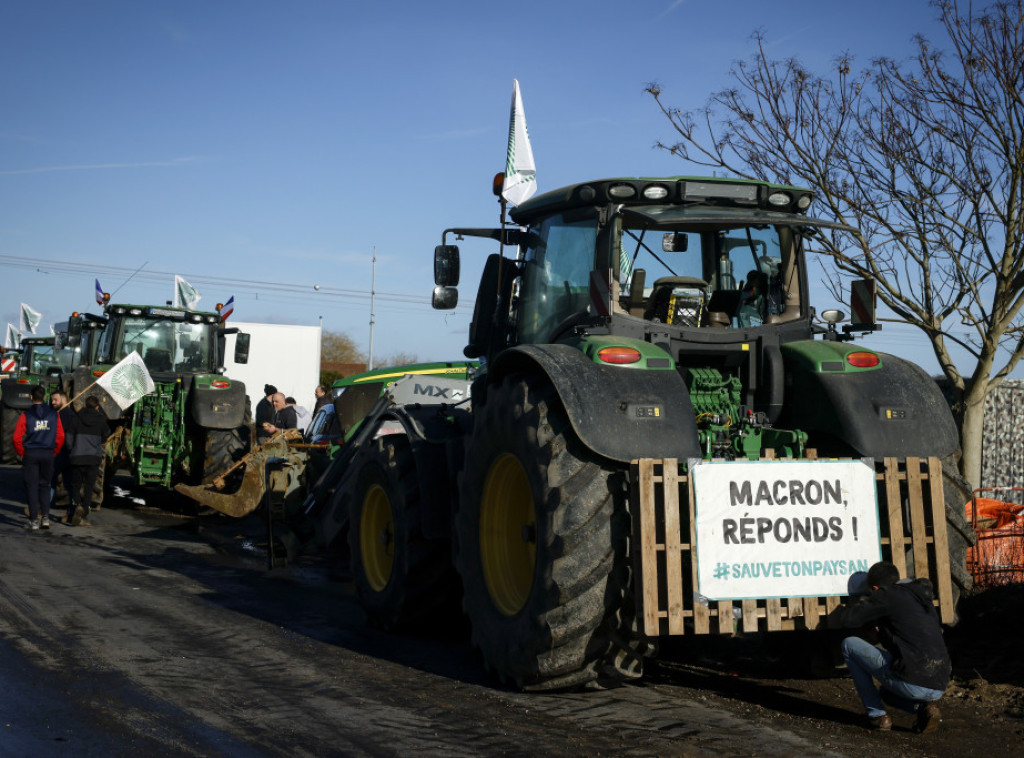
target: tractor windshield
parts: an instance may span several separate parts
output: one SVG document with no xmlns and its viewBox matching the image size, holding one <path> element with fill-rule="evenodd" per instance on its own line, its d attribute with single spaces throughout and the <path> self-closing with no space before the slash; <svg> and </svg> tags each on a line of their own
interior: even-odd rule
<svg viewBox="0 0 1024 758">
<path fill-rule="evenodd" d="M 596 219 L 568 222 L 560 215 L 547 218 L 531 229 L 530 241 L 525 251 L 524 265 L 519 286 L 519 299 L 518 343 L 543 343 L 551 340 L 564 322 L 576 319 L 588 308 L 590 271 L 595 268 L 595 247 L 597 228 Z"/>
<path fill-rule="evenodd" d="M 799 315 L 799 280 L 794 236 L 788 227 L 769 224 L 683 227 L 673 230 L 622 219 L 619 228 L 618 279 L 621 305 L 632 314 L 651 320 L 686 326 L 754 327 Z"/>
<path fill-rule="evenodd" d="M 34 375 L 45 375 L 56 376 L 71 370 L 70 354 L 65 351 L 60 351 L 52 344 L 31 344 L 23 345 L 24 351 L 21 356 L 20 364 L 22 372 Z"/>
<path fill-rule="evenodd" d="M 217 325 L 205 323 L 188 323 L 181 321 L 140 316 L 126 316 L 121 327 L 121 337 L 117 350 L 107 359 L 111 362 L 117 362 L 133 350 L 140 355 L 150 372 L 199 373 L 215 371 L 213 343 Z"/>
</svg>

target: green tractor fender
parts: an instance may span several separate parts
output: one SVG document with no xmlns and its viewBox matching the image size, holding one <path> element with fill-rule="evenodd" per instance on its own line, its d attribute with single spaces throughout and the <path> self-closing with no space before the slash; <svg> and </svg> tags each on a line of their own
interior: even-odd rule
<svg viewBox="0 0 1024 758">
<path fill-rule="evenodd" d="M 245 414 L 247 401 L 244 383 L 219 375 L 195 375 L 192 380 L 190 396 L 191 416 L 198 426 L 209 429 L 232 429 L 242 426 L 246 421 Z"/>
<path fill-rule="evenodd" d="M 600 364 L 576 347 L 563 344 L 520 345 L 502 351 L 489 366 L 487 380 L 488 385 L 509 374 L 520 372 L 544 375 L 555 389 L 566 411 L 575 432 L 584 445 L 600 456 L 623 463 L 639 458 L 677 458 L 682 460 L 701 456 L 694 411 L 686 386 L 676 370 L 652 370 Z M 473 406 L 486 401 L 474 386 Z"/>
<path fill-rule="evenodd" d="M 855 454 L 879 459 L 883 457 L 934 456 L 945 458 L 959 448 L 957 428 L 948 405 L 936 383 L 919 366 L 894 356 L 856 348 L 847 344 L 805 341 L 783 345 L 781 349 L 785 363 L 786 384 L 784 410 L 779 419 L 778 426 L 805 430 L 811 437 L 810 445 L 826 455 Z M 848 356 L 878 355 L 878 365 L 859 368 L 853 365 Z M 822 444 L 821 440 L 833 440 L 835 445 Z"/>
</svg>

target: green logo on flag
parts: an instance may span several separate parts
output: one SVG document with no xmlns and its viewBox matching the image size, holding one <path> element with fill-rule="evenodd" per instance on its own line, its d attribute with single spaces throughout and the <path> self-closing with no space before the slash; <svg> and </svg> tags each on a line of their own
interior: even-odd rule
<svg viewBox="0 0 1024 758">
<path fill-rule="evenodd" d="M 129 363 L 114 372 L 110 380 L 112 389 L 122 397 L 134 399 L 146 395 L 147 378 L 144 369 L 133 363 Z"/>
</svg>

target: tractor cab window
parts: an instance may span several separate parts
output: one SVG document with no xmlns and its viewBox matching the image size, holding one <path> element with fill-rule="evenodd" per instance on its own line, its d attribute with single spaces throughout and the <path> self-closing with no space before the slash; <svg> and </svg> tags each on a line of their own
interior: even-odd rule
<svg viewBox="0 0 1024 758">
<path fill-rule="evenodd" d="M 157 320 L 142 316 L 125 318 L 121 346 L 113 358 L 117 362 L 133 350 L 139 354 L 150 372 L 171 372 L 200 373 L 212 370 L 212 348 L 213 326 L 206 324 L 187 323 L 171 320 Z"/>
<path fill-rule="evenodd" d="M 524 263 L 518 287 L 519 306 L 518 310 L 517 339 L 518 343 L 543 343 L 549 341 L 561 331 L 564 325 L 585 314 L 590 303 L 589 290 L 590 274 L 595 265 L 596 219 L 566 222 L 561 215 L 546 219 L 531 229 L 531 241 L 525 249 Z"/>
<path fill-rule="evenodd" d="M 784 256 L 783 239 L 792 239 L 792 235 L 773 226 L 738 226 L 734 228 L 683 228 L 668 232 L 664 227 L 630 226 L 627 221 L 620 226 L 618 262 L 619 306 L 631 314 L 653 321 L 693 327 L 714 326 L 730 328 L 756 327 L 784 314 L 787 290 L 797 295 L 795 256 L 792 251 Z"/>
<path fill-rule="evenodd" d="M 676 231 L 669 232 L 625 224 L 620 227 L 618 239 L 618 278 L 620 306 L 632 315 L 656 322 L 688 326 L 700 326 L 709 298 L 709 284 L 704 278 L 703 249 L 704 239 L 699 232 Z"/>
<path fill-rule="evenodd" d="M 716 232 L 714 238 L 714 267 L 710 275 L 713 293 L 722 292 L 717 300 L 727 306 L 725 313 L 730 317 L 730 327 L 754 327 L 762 325 L 771 317 L 783 313 L 783 294 L 780 266 L 782 258 L 778 232 L 774 226 L 759 227 L 747 227 Z"/>
<path fill-rule="evenodd" d="M 36 345 L 28 345 L 22 357 L 22 365 L 28 373 L 36 375 L 46 375 L 55 376 L 70 370 L 70 360 L 62 362 L 62 357 L 54 345 Z"/>
</svg>

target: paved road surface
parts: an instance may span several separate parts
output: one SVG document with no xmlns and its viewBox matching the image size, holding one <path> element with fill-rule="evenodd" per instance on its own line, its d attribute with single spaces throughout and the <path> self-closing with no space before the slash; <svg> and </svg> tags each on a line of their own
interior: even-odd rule
<svg viewBox="0 0 1024 758">
<path fill-rule="evenodd" d="M 142 755 L 289 756 L 699 755 L 704 754 L 776 756 L 872 753 L 873 748 L 851 725 L 807 720 L 796 733 L 770 711 L 702 694 L 663 677 L 645 685 L 600 692 L 542 695 L 509 692 L 486 678 L 465 640 L 435 640 L 382 634 L 368 627 L 347 582 L 333 580 L 318 562 L 267 573 L 258 545 L 259 521 L 180 517 L 117 499 L 97 514 L 91 528 L 56 525 L 47 532 L 25 533 L 20 468 L 0 466 L 0 756 L 138 756 Z"/>
</svg>

